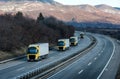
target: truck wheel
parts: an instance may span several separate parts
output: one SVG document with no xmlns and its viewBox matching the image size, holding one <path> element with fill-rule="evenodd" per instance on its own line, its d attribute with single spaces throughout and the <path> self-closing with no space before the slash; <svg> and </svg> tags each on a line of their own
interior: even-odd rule
<svg viewBox="0 0 120 79">
<path fill-rule="evenodd" d="M 46 57 L 46 55 L 40 57 L 43 59 L 47 58 Z"/>
<path fill-rule="evenodd" d="M 78 44 L 77 42 L 76 47 Z"/>
<path fill-rule="evenodd" d="M 44 58 L 48 58 L 48 54 L 44 56 L 46 57 Z"/>
<path fill-rule="evenodd" d="M 44 59 L 44 56 L 41 56 L 41 59 Z"/>
<path fill-rule="evenodd" d="M 39 56 L 37 61 L 41 60 L 40 59 L 40 56 Z"/>
<path fill-rule="evenodd" d="M 69 47 L 66 49 L 69 50 L 71 48 Z"/>
</svg>

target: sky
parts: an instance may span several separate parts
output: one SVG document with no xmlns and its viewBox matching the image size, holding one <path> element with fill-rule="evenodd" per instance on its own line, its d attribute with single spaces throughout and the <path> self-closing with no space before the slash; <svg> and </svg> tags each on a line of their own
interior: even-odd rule
<svg viewBox="0 0 120 79">
<path fill-rule="evenodd" d="M 95 5 L 104 4 L 109 5 L 115 7 L 119 7 L 120 9 L 120 0 L 53 0 L 59 2 L 66 5 L 75 5 L 86 4 Z"/>
</svg>

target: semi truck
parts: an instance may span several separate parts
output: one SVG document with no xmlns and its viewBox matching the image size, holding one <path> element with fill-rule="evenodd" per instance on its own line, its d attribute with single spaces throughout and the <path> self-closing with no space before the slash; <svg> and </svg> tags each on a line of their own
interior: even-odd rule
<svg viewBox="0 0 120 79">
<path fill-rule="evenodd" d="M 47 43 L 40 43 L 36 44 L 31 44 L 28 46 L 27 53 L 27 59 L 28 61 L 32 61 L 37 60 L 37 61 L 42 58 L 46 58 L 49 53 L 49 44 Z"/>
<path fill-rule="evenodd" d="M 80 38 L 84 39 L 82 38 L 84 38 L 84 33 L 82 31 L 80 34 Z"/>
<path fill-rule="evenodd" d="M 57 45 L 58 50 L 64 50 L 69 49 L 70 45 L 69 39 L 59 39 Z"/>
<path fill-rule="evenodd" d="M 72 46 L 76 46 L 78 43 L 78 37 L 74 36 L 70 37 L 70 45 Z"/>
</svg>

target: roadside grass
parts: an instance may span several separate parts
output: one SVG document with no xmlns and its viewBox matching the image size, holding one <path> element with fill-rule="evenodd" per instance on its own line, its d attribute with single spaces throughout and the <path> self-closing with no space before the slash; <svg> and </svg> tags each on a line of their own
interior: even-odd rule
<svg viewBox="0 0 120 79">
<path fill-rule="evenodd" d="M 0 51 L 0 61 L 6 60 L 12 58 L 21 56 L 26 54 L 26 47 L 22 48 L 18 50 L 15 50 L 10 52 L 2 51 Z"/>
</svg>

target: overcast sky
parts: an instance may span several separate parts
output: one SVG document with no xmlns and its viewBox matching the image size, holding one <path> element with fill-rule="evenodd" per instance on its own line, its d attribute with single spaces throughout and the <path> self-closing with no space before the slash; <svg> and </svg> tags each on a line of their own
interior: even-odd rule
<svg viewBox="0 0 120 79">
<path fill-rule="evenodd" d="M 105 4 L 115 7 L 120 7 L 120 0 L 53 0 L 59 2 L 66 5 L 76 5 L 85 4 L 96 5 L 101 4 Z"/>
</svg>

